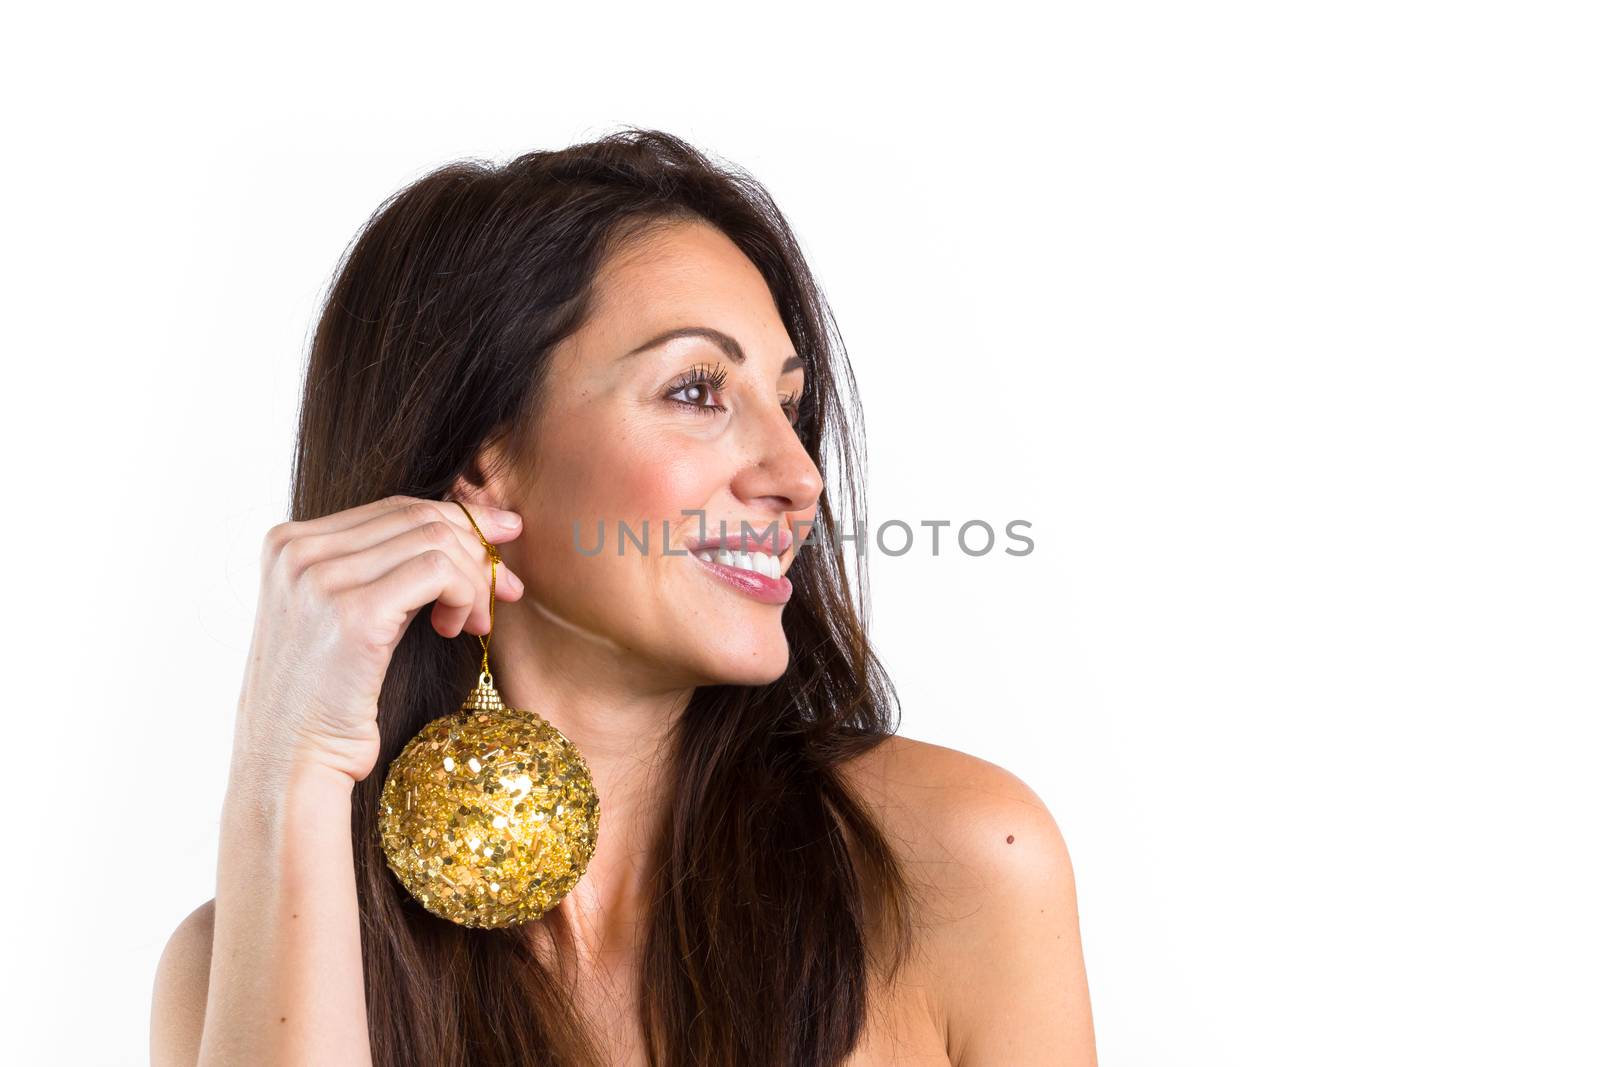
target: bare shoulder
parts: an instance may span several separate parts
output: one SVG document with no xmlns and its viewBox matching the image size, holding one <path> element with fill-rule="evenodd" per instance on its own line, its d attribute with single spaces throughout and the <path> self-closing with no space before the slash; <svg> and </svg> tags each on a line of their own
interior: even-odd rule
<svg viewBox="0 0 1600 1067">
<path fill-rule="evenodd" d="M 208 900 L 195 909 L 180 922 L 169 939 L 156 969 L 151 1008 L 150 1053 L 152 1067 L 167 1067 L 180 1064 L 190 1067 L 198 1061 L 207 998 L 214 924 L 214 900 Z"/>
<path fill-rule="evenodd" d="M 1063 837 L 1049 809 L 1029 785 L 1004 767 L 962 751 L 894 734 L 841 768 L 847 778 L 904 849 L 903 857 L 947 884 L 951 878 L 975 879 L 980 884 L 997 877 L 1036 875 L 1071 879 L 1071 867 Z"/>
<path fill-rule="evenodd" d="M 1057 821 L 1033 788 L 1006 768 L 962 751 L 895 735 L 844 766 L 843 775 L 878 817 L 923 897 L 918 936 L 946 1030 L 951 1062 L 959 1067 L 1046 1064 L 1094 1064 L 1095 1052 L 1079 930 L 1075 878 L 1070 855 Z"/>
</svg>

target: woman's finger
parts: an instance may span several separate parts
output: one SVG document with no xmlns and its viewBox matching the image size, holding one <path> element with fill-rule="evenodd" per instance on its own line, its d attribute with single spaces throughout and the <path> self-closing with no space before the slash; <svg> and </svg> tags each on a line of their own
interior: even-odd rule
<svg viewBox="0 0 1600 1067">
<path fill-rule="evenodd" d="M 460 564 L 466 573 L 481 572 L 487 588 L 488 553 L 457 504 L 447 502 L 412 500 L 406 504 L 369 515 L 366 520 L 337 530 L 298 536 L 286 550 L 290 572 L 295 574 L 395 539 L 411 531 L 434 528 L 433 537 L 448 531 L 460 548 Z M 520 531 L 520 522 L 477 518 L 486 539 L 495 544 L 514 539 Z M 322 568 L 325 572 L 349 569 L 352 576 L 346 584 L 369 581 L 393 567 L 399 560 L 386 556 L 381 570 L 369 565 L 352 568 Z M 519 596 L 524 588 L 522 580 L 502 561 L 496 573 L 497 594 L 502 580 Z M 479 509 L 486 512 L 513 515 L 493 509 Z M 438 547 L 445 547 L 446 538 L 439 536 Z"/>
</svg>

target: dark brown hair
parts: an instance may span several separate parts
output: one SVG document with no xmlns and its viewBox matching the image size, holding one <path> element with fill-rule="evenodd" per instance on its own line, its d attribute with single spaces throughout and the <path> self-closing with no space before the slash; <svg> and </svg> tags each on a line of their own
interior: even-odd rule
<svg viewBox="0 0 1600 1067">
<path fill-rule="evenodd" d="M 865 634 L 865 575 L 859 554 L 853 574 L 831 529 L 858 514 L 862 453 L 849 425 L 860 413 L 839 332 L 789 227 L 760 182 L 667 133 L 628 127 L 586 144 L 524 154 L 502 165 L 469 159 L 435 169 L 385 200 L 344 254 L 317 322 L 306 374 L 291 492 L 293 520 L 307 520 L 394 494 L 442 500 L 488 442 L 505 439 L 515 475 L 538 461 L 534 429 L 549 352 L 586 320 L 596 270 L 622 243 L 665 221 L 701 218 L 723 231 L 760 270 L 806 369 L 799 433 L 826 480 L 812 545 L 796 554 L 783 624 L 791 653 L 787 674 L 768 686 L 700 686 L 673 730 L 666 767 L 674 793 L 654 842 L 639 995 L 650 1060 L 655 1065 L 828 1065 L 844 1059 L 865 1030 L 870 976 L 892 980 L 912 945 L 911 886 L 871 812 L 849 789 L 840 765 L 886 739 L 898 727 L 898 699 Z M 436 918 L 410 898 L 386 866 L 376 832 L 379 794 L 389 763 L 426 721 L 456 707 L 473 682 L 481 651 L 475 641 L 443 639 L 421 611 L 397 647 L 379 699 L 382 749 L 375 770 L 355 788 L 352 822 L 371 1042 L 376 1067 L 600 1063 L 597 1047 L 570 994 L 571 933 L 558 910 L 538 921 L 561 951 L 537 951 L 527 929 L 473 930 Z"/>
</svg>

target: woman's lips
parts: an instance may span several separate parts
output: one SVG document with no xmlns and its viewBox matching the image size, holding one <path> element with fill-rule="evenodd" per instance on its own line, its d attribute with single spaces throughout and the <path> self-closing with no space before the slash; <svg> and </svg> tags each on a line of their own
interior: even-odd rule
<svg viewBox="0 0 1600 1067">
<path fill-rule="evenodd" d="M 694 563 L 703 568 L 712 576 L 759 602 L 774 605 L 784 605 L 792 596 L 792 584 L 786 576 L 780 576 L 776 579 L 739 568 L 703 560 L 696 556 L 690 556 Z"/>
</svg>

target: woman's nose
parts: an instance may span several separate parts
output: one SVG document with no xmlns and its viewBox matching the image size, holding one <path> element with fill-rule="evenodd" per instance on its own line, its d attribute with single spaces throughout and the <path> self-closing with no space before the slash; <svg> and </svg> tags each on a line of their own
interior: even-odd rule
<svg viewBox="0 0 1600 1067">
<path fill-rule="evenodd" d="M 769 506 L 785 512 L 804 511 L 817 505 L 823 487 L 821 474 L 780 405 L 775 403 L 763 411 L 752 430 L 751 459 L 736 476 L 733 489 L 741 499 L 754 502 L 765 501 Z"/>
</svg>

